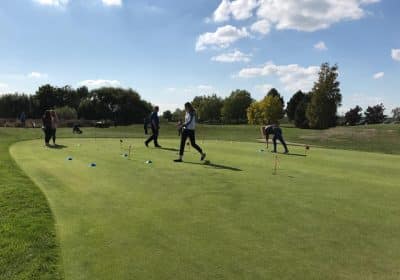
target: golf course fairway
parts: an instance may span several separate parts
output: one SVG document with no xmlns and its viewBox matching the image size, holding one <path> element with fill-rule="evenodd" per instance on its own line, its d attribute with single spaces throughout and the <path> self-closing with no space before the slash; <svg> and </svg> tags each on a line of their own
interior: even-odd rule
<svg viewBox="0 0 400 280">
<path fill-rule="evenodd" d="M 45 148 L 40 140 L 20 142 L 11 147 L 10 152 L 18 164 L 46 195 L 56 220 L 56 227 L 62 253 L 62 265 L 66 279 L 313 279 L 400 279 L 400 156 L 313 148 L 304 157 L 305 147 L 290 147 L 292 155 L 278 155 L 277 174 L 273 174 L 275 158 L 262 144 L 215 141 L 198 142 L 207 153 L 208 164 L 201 163 L 198 155 L 192 148 L 185 153 L 184 163 L 172 163 L 177 156 L 178 140 L 162 140 L 163 149 L 145 148 L 141 139 L 124 139 L 122 145 L 119 139 L 60 139 L 58 149 Z M 131 158 L 120 155 L 128 152 L 131 145 Z"/>
</svg>

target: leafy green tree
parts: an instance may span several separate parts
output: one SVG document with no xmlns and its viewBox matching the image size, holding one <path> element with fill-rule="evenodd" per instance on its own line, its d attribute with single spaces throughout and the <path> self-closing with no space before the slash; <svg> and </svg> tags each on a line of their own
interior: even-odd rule
<svg viewBox="0 0 400 280">
<path fill-rule="evenodd" d="M 199 119 L 199 121 L 204 122 L 220 122 L 221 116 L 221 110 L 223 106 L 223 103 L 222 99 L 215 94 L 214 94 L 210 96 L 201 96 L 195 97 L 192 103 L 194 107 L 197 111 L 197 115 Z"/>
<path fill-rule="evenodd" d="M 302 102 L 306 95 L 307 94 L 303 93 L 301 90 L 295 93 L 287 104 L 286 108 L 286 112 L 287 116 L 290 121 L 294 121 L 295 119 L 295 115 L 298 105 Z"/>
<path fill-rule="evenodd" d="M 360 122 L 362 117 L 362 109 L 360 106 L 356 106 L 356 107 L 351 109 L 347 112 L 345 114 L 345 120 L 346 124 L 353 126 Z"/>
<path fill-rule="evenodd" d="M 377 104 L 379 105 L 371 106 L 370 106 L 366 109 L 365 114 L 366 122 L 369 124 L 376 124 L 383 123 L 386 117 L 385 113 L 384 115 L 385 108 L 383 104 Z"/>
<path fill-rule="evenodd" d="M 55 110 L 60 120 L 73 120 L 77 119 L 78 115 L 77 116 L 77 111 L 73 108 L 66 106 L 58 108 L 55 109 Z"/>
<path fill-rule="evenodd" d="M 165 120 L 170 121 L 172 120 L 172 112 L 169 110 L 166 111 L 162 113 L 164 114 L 162 116 Z"/>
<path fill-rule="evenodd" d="M 400 121 L 400 107 L 398 107 L 392 110 L 393 118 L 395 121 Z"/>
<path fill-rule="evenodd" d="M 283 118 L 284 114 L 284 110 L 282 104 L 282 99 L 277 95 L 266 95 L 264 99 L 258 102 L 253 102 L 250 106 L 247 111 L 248 122 L 251 124 L 271 124 L 276 123 Z"/>
<path fill-rule="evenodd" d="M 178 108 L 173 112 L 172 117 L 172 121 L 173 121 L 177 122 L 181 120 L 183 121 L 183 120 L 185 116 L 185 112 L 182 110 Z"/>
<path fill-rule="evenodd" d="M 310 101 L 310 97 L 309 94 L 306 94 L 297 106 L 295 111 L 294 118 L 294 123 L 297 128 L 301 128 L 306 129 L 304 128 L 309 128 L 309 125 L 308 120 L 306 114 L 307 109 Z"/>
<path fill-rule="evenodd" d="M 261 102 L 254 102 L 248 107 L 247 111 L 247 115 L 248 123 L 252 125 L 258 124 L 262 124 L 264 122 L 263 119 L 261 104 Z"/>
<path fill-rule="evenodd" d="M 253 101 L 250 93 L 245 90 L 237 90 L 232 92 L 231 95 L 224 100 L 222 109 L 221 111 L 224 122 L 231 123 L 247 123 L 247 110 Z"/>
<path fill-rule="evenodd" d="M 331 66 L 327 63 L 323 63 L 321 67 L 318 80 L 315 84 L 310 94 L 311 98 L 310 103 L 307 109 L 306 115 L 309 122 L 309 127 L 317 129 L 325 129 L 336 125 L 337 115 L 337 109 L 341 104 L 342 96 L 340 92 L 340 84 L 337 80 L 338 76 L 338 65 Z"/>
</svg>

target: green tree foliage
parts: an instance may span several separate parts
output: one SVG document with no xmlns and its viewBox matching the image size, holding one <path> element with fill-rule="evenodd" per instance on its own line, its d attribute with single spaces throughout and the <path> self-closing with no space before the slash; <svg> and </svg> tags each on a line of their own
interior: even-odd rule
<svg viewBox="0 0 400 280">
<path fill-rule="evenodd" d="M 272 124 L 277 122 L 284 117 L 284 111 L 282 101 L 280 95 L 267 94 L 264 99 L 258 102 L 253 102 L 250 106 L 247 111 L 247 115 L 249 124 Z"/>
<path fill-rule="evenodd" d="M 340 84 L 337 80 L 338 76 L 338 65 L 331 66 L 327 63 L 323 63 L 321 67 L 318 80 L 315 84 L 310 94 L 311 98 L 306 114 L 310 128 L 321 129 L 325 129 L 336 125 L 337 115 L 337 109 L 341 104 L 342 96 L 340 92 Z"/>
<path fill-rule="evenodd" d="M 30 96 L 23 94 L 5 94 L 0 97 L 0 118 L 18 118 L 23 111 L 27 115 L 25 116 L 30 117 L 37 114 L 36 101 Z"/>
<path fill-rule="evenodd" d="M 80 118 L 90 119 L 94 120 L 99 119 L 115 120 L 119 124 L 123 124 L 138 123 L 142 122 L 144 118 L 150 114 L 151 110 L 151 104 L 141 99 L 139 94 L 131 89 L 113 88 L 106 88 L 106 87 L 91 91 L 88 97 L 82 100 L 78 110 L 78 114 Z"/>
<path fill-rule="evenodd" d="M 215 94 L 214 94 L 210 96 L 198 96 L 193 99 L 192 103 L 194 107 L 197 111 L 197 114 L 199 121 L 204 122 L 211 122 L 215 123 L 220 122 L 221 118 L 221 112 L 223 105 L 223 100 Z"/>
<path fill-rule="evenodd" d="M 400 121 L 400 107 L 398 107 L 392 110 L 393 118 L 395 121 Z"/>
<path fill-rule="evenodd" d="M 182 121 L 183 121 L 185 116 L 185 112 L 182 110 L 178 108 L 173 112 L 172 117 L 172 121 L 173 121 L 177 122 L 181 120 Z"/>
<path fill-rule="evenodd" d="M 59 119 L 62 120 L 76 120 L 78 116 L 76 109 L 66 106 L 58 108 L 55 109 L 55 110 Z"/>
<path fill-rule="evenodd" d="M 308 120 L 306 114 L 307 109 L 309 105 L 310 99 L 309 93 L 308 95 L 307 93 L 299 103 L 296 108 L 294 116 L 294 123 L 296 127 L 301 128 L 309 128 L 309 125 Z"/>
<path fill-rule="evenodd" d="M 171 111 L 169 110 L 166 111 L 162 113 L 164 114 L 162 116 L 165 120 L 170 121 L 172 120 L 172 116 L 173 116 Z"/>
<path fill-rule="evenodd" d="M 298 105 L 302 102 L 306 95 L 307 94 L 303 93 L 301 90 L 295 93 L 287 104 L 286 111 L 287 116 L 290 121 L 294 121 L 295 119 L 295 115 Z"/>
<path fill-rule="evenodd" d="M 353 126 L 360 122 L 362 117 L 362 109 L 360 106 L 356 106 L 356 107 L 351 109 L 347 112 L 345 114 L 345 120 L 346 124 Z"/>
<path fill-rule="evenodd" d="M 237 123 L 235 124 L 243 123 L 247 123 L 247 110 L 253 101 L 250 93 L 245 90 L 241 90 L 232 91 L 231 95 L 224 100 L 222 109 L 221 111 L 224 122 L 229 123 Z"/>
<path fill-rule="evenodd" d="M 371 124 L 376 124 L 383 123 L 386 117 L 384 114 L 385 108 L 383 104 L 379 104 L 377 105 L 368 107 L 365 112 L 366 123 Z"/>
</svg>

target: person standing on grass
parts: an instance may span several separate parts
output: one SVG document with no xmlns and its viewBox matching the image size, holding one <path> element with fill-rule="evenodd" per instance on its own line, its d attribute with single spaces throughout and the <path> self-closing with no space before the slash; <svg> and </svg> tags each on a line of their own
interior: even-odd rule
<svg viewBox="0 0 400 280">
<path fill-rule="evenodd" d="M 189 102 L 185 104 L 185 109 L 186 113 L 185 118 L 185 122 L 182 126 L 181 142 L 180 145 L 179 159 L 173 160 L 176 162 L 182 162 L 183 157 L 184 153 L 185 145 L 187 138 L 189 138 L 191 146 L 197 150 L 201 155 L 201 161 L 205 160 L 206 155 L 202 150 L 196 143 L 195 137 L 196 117 L 196 113 L 191 103 L 189 103 Z"/>
<path fill-rule="evenodd" d="M 56 132 L 58 127 L 59 121 L 59 119 L 57 113 L 53 110 L 52 109 L 51 114 L 52 127 L 51 130 L 51 137 L 53 141 L 53 144 L 56 145 Z"/>
<path fill-rule="evenodd" d="M 161 147 L 158 143 L 158 139 L 160 126 L 159 125 L 160 123 L 158 115 L 159 110 L 159 106 L 155 106 L 152 113 L 150 117 L 150 122 L 152 134 L 145 142 L 146 147 L 148 147 L 148 144 L 152 141 L 154 141 L 154 144 L 156 148 L 161 148 Z"/>
<path fill-rule="evenodd" d="M 42 126 L 45 136 L 45 145 L 48 146 L 49 146 L 49 142 L 52 136 L 52 121 L 51 112 L 48 110 L 47 109 L 42 117 L 43 127 Z"/>
<path fill-rule="evenodd" d="M 283 153 L 287 154 L 290 152 L 289 151 L 285 142 L 282 135 L 282 130 L 278 125 L 274 124 L 275 125 L 269 125 L 265 127 L 262 127 L 262 132 L 265 137 L 267 144 L 268 144 L 269 139 L 269 135 L 273 134 L 273 137 L 274 153 L 277 153 L 277 140 L 279 140 L 282 144 L 284 146 L 285 152 Z"/>
</svg>

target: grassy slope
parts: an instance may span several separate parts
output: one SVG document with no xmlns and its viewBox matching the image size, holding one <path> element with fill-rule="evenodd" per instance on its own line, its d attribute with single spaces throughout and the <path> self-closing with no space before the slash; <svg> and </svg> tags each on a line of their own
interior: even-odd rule
<svg viewBox="0 0 400 280">
<path fill-rule="evenodd" d="M 46 275 L 54 275 L 48 278 L 57 279 L 59 272 L 52 266 L 60 262 L 56 253 L 57 249 L 52 247 L 56 244 L 54 238 L 43 240 L 31 236 L 41 236 L 42 233 L 53 235 L 52 219 L 48 211 L 44 198 L 31 181 L 27 179 L 13 162 L 8 153 L 9 145 L 19 140 L 40 138 L 41 134 L 40 129 L 33 130 L 17 129 L 6 129 L 0 128 L 0 204 L 1 213 L 0 220 L 0 279 L 21 279 L 46 277 Z M 348 128 L 340 128 L 324 131 L 301 130 L 289 128 L 284 128 L 286 138 L 290 141 L 325 146 L 333 148 L 348 149 L 400 154 L 400 126 L 380 125 L 376 126 Z M 258 128 L 247 126 L 201 126 L 198 132 L 199 139 L 220 139 L 240 141 L 252 141 L 259 136 Z M 84 129 L 84 137 L 142 137 L 142 129 L 140 125 L 127 128 L 95 129 Z M 164 124 L 161 133 L 161 137 L 175 137 L 176 133 L 174 126 Z M 59 137 L 71 137 L 70 129 L 59 129 Z M 24 232 L 29 224 L 31 233 Z M 36 210 L 31 207 L 25 207 L 33 204 L 37 206 Z M 37 212 L 42 206 L 45 210 Z M 45 247 L 50 245 L 50 249 Z"/>
<path fill-rule="evenodd" d="M 272 176 L 272 154 L 258 152 L 261 144 L 206 141 L 204 145 L 213 165 L 198 165 L 198 155 L 192 152 L 185 158 L 193 164 L 174 164 L 170 161 L 176 156 L 176 151 L 145 149 L 140 140 L 127 140 L 136 147 L 133 161 L 122 159 L 118 140 L 79 140 L 61 140 L 68 148 L 60 150 L 45 149 L 37 143 L 20 143 L 14 146 L 12 152 L 24 168 L 44 190 L 55 212 L 62 246 L 67 279 L 314 279 L 398 279 L 400 274 L 399 266 L 400 252 L 400 225 L 398 221 L 400 191 L 398 184 L 400 177 L 398 173 L 400 158 L 396 156 L 312 148 L 310 157 L 292 156 L 281 156 L 279 176 Z M 176 148 L 177 140 L 164 140 L 165 147 Z M 86 165 L 95 160 L 99 167 L 92 169 Z M 68 155 L 75 157 L 72 163 L 65 160 Z M 143 164 L 148 159 L 154 160 L 154 165 Z M 302 153 L 302 148 L 293 148 L 293 152 Z M 244 171 L 233 171 L 235 167 Z"/>
<path fill-rule="evenodd" d="M 33 183 L 17 166 L 11 158 L 8 151 L 9 145 L 17 140 L 32 137 L 31 132 L 24 136 L 16 131 L 2 129 L 0 132 L 0 279 L 8 280 L 17 279 L 61 279 L 61 272 L 59 254 L 59 250 L 55 233 L 54 220 L 45 197 L 39 189 Z"/>
</svg>

